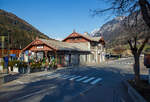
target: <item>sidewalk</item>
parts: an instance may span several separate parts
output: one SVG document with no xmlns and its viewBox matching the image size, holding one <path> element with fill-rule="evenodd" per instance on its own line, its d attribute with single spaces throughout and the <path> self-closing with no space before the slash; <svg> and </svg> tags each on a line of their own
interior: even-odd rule
<svg viewBox="0 0 150 102">
<path fill-rule="evenodd" d="M 71 68 L 69 67 L 61 67 L 63 68 L 59 68 L 55 70 L 47 71 L 43 71 L 31 73 L 27 73 L 25 74 L 10 72 L 9 74 L 1 75 L 0 78 L 0 85 L 1 85 L 8 82 L 15 80 L 21 77 L 30 76 L 34 76 L 32 77 L 36 76 L 34 77 L 39 76 L 46 74 L 53 73 L 55 71 L 67 68 Z"/>
<path fill-rule="evenodd" d="M 21 74 L 17 73 L 11 73 L 7 74 L 0 76 L 0 85 L 1 85 L 8 82 L 15 80 L 21 76 Z"/>
</svg>

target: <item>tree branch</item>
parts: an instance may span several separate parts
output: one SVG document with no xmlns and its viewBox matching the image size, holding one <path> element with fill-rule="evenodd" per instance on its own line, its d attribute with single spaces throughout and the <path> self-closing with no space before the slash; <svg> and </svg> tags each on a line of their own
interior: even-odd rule
<svg viewBox="0 0 150 102">
<path fill-rule="evenodd" d="M 147 4 L 149 9 L 150 8 L 149 3 L 148 4 L 147 0 L 139 0 L 139 4 L 141 9 L 142 15 L 145 22 L 148 26 L 150 29 L 150 17 L 148 12 L 149 10 L 147 8 Z"/>
<path fill-rule="evenodd" d="M 137 36 L 135 36 L 134 39 L 134 48 L 137 49 Z"/>
<path fill-rule="evenodd" d="M 128 40 L 128 43 L 133 54 L 134 54 L 134 49 L 132 43 L 132 41 L 130 40 Z"/>
<path fill-rule="evenodd" d="M 145 45 L 148 41 L 150 37 L 150 36 L 146 38 L 145 38 L 144 42 L 143 42 L 138 51 L 138 55 L 140 55 L 142 51 L 145 46 Z"/>
</svg>

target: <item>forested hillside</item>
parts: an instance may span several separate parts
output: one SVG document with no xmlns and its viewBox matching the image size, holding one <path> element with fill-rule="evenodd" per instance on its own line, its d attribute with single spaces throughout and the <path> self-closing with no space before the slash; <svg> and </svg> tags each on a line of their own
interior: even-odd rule
<svg viewBox="0 0 150 102">
<path fill-rule="evenodd" d="M 21 19 L 15 15 L 13 14 L 0 9 L 0 34 L 8 34 L 9 32 L 10 38 L 10 44 L 11 42 L 10 47 L 13 48 L 17 48 L 21 49 L 25 47 L 26 46 L 37 37 L 41 38 L 45 38 L 48 39 L 49 37 L 42 33 L 31 25 L 25 21 Z"/>
</svg>

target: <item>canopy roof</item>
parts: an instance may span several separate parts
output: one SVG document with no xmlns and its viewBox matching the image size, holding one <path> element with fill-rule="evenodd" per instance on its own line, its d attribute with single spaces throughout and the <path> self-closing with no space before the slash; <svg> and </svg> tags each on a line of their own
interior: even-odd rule
<svg viewBox="0 0 150 102">
<path fill-rule="evenodd" d="M 32 46 L 33 46 L 36 41 L 40 41 L 44 44 L 45 44 L 51 48 L 57 51 L 90 51 L 90 49 L 88 47 L 88 43 L 72 43 L 62 42 L 57 40 L 51 39 L 36 39 L 35 41 L 31 42 L 28 46 L 23 49 L 23 51 L 27 50 Z"/>
</svg>

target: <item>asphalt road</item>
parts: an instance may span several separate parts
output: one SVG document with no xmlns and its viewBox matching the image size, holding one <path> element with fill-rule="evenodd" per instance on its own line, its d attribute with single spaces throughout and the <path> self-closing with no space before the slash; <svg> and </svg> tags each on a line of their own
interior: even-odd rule
<svg viewBox="0 0 150 102">
<path fill-rule="evenodd" d="M 92 102 L 105 102 L 132 102 L 127 94 L 127 91 L 122 84 L 122 80 L 123 80 L 129 77 L 133 77 L 133 72 L 131 68 L 131 67 L 134 62 L 132 58 L 128 58 L 130 59 L 123 59 L 106 63 L 101 64 L 99 65 L 74 67 L 70 68 L 61 69 L 54 72 L 45 72 L 30 74 L 13 81 L 0 86 L 0 102 L 86 102 Z"/>
</svg>

